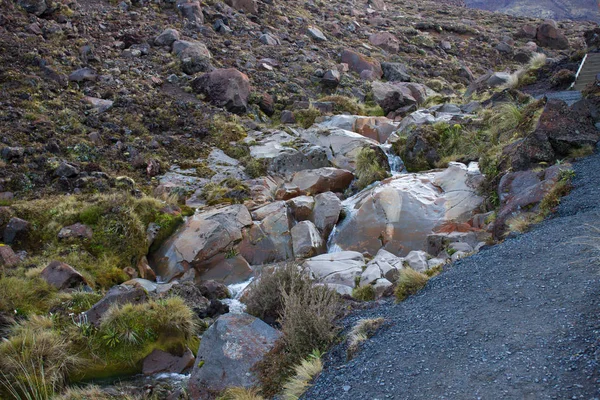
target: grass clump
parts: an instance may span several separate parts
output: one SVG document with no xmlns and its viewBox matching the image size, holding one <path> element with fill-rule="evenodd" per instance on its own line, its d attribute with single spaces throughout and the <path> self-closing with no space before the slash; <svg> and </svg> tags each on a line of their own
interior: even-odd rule
<svg viewBox="0 0 600 400">
<path fill-rule="evenodd" d="M 367 340 L 381 327 L 384 322 L 384 319 L 380 317 L 381 318 L 369 319 L 362 319 L 357 322 L 352 329 L 348 337 L 347 359 L 351 359 L 355 355 L 359 348 L 361 344 Z"/>
<path fill-rule="evenodd" d="M 352 293 L 352 297 L 357 300 L 364 301 L 370 301 L 375 300 L 376 296 L 375 290 L 374 289 L 372 285 L 364 285 L 366 286 L 357 287 L 353 289 Z"/>
<path fill-rule="evenodd" d="M 399 302 L 404 300 L 411 295 L 415 294 L 423 288 L 427 283 L 430 278 L 426 275 L 415 270 L 411 268 L 405 268 L 400 271 L 399 278 L 397 282 L 397 286 L 395 292 L 396 297 Z"/>
<path fill-rule="evenodd" d="M 9 396 L 16 399 L 50 399 L 55 393 L 63 388 L 70 373 L 83 364 L 83 360 L 74 349 L 71 342 L 60 335 L 58 331 L 53 328 L 53 322 L 50 318 L 41 316 L 34 316 L 27 320 L 13 327 L 10 337 L 0 344 L 0 387 L 4 386 L 4 392 Z"/>
<path fill-rule="evenodd" d="M 241 204 L 250 197 L 250 189 L 246 184 L 234 178 L 228 178 L 217 184 L 213 182 L 209 183 L 202 189 L 201 196 L 203 198 L 207 201 L 208 205 L 225 204 Z"/>
<path fill-rule="evenodd" d="M 389 173 L 382 165 L 380 158 L 375 150 L 367 147 L 365 147 L 360 152 L 357 158 L 355 173 L 357 177 L 356 186 L 360 191 L 372 183 L 389 177 Z"/>
<path fill-rule="evenodd" d="M 332 102 L 334 106 L 334 113 L 339 114 L 343 113 L 347 113 L 353 115 L 367 115 L 367 111 L 364 106 L 358 103 L 357 100 L 346 96 L 335 95 L 323 97 L 320 101 L 325 102 Z"/>
<path fill-rule="evenodd" d="M 124 400 L 141 400 L 141 397 L 138 396 L 124 395 L 120 393 L 118 395 L 114 396 L 106 392 L 101 390 L 101 388 L 95 385 L 90 385 L 85 387 L 71 387 L 58 396 L 54 397 L 55 400 L 113 400 L 117 399 Z"/>
<path fill-rule="evenodd" d="M 233 387 L 234 388 L 229 388 L 224 391 L 216 400 L 264 400 L 264 398 L 258 394 L 258 390 L 253 388 Z"/>
<path fill-rule="evenodd" d="M 307 129 L 311 127 L 314 124 L 317 117 L 322 116 L 319 110 L 311 106 L 307 109 L 294 111 L 294 116 L 297 124 L 301 126 L 302 128 Z"/>
<path fill-rule="evenodd" d="M 312 286 L 307 276 L 300 279 L 295 278 L 286 289 L 279 292 L 280 297 L 273 303 L 281 306 L 279 322 L 281 326 L 282 336 L 276 343 L 274 348 L 255 366 L 262 388 L 263 396 L 272 397 L 281 391 L 287 379 L 294 374 L 294 366 L 298 364 L 315 350 L 324 351 L 337 335 L 337 328 L 335 321 L 340 309 L 339 296 L 334 292 L 323 286 Z"/>
<path fill-rule="evenodd" d="M 227 119 L 221 116 L 217 116 L 210 122 L 209 129 L 211 139 L 216 146 L 222 150 L 226 151 L 232 144 L 238 142 L 246 137 L 246 131 L 239 123 L 236 116 L 229 119 Z"/>
<path fill-rule="evenodd" d="M 0 311 L 4 313 L 25 316 L 33 314 L 42 314 L 48 312 L 52 303 L 53 299 L 56 294 L 56 289 L 51 286 L 43 279 L 39 277 L 11 276 L 5 274 L 0 277 Z"/>
<path fill-rule="evenodd" d="M 312 353 L 298 365 L 294 369 L 294 374 L 284 385 L 282 398 L 285 400 L 298 400 L 309 387 L 312 380 L 321 372 L 323 367 L 321 359 L 321 354 L 318 350 Z"/>
</svg>

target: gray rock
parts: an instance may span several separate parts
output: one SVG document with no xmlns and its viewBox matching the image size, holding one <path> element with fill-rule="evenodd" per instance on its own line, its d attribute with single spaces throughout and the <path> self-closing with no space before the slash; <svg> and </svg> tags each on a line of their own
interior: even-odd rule
<svg viewBox="0 0 600 400">
<path fill-rule="evenodd" d="M 94 69 L 85 67 L 87 68 L 82 68 L 75 71 L 70 74 L 68 78 L 69 81 L 76 82 L 90 81 L 91 82 L 96 81 L 98 77 L 96 72 Z"/>
<path fill-rule="evenodd" d="M 59 290 L 72 289 L 81 286 L 86 285 L 87 283 L 81 274 L 69 265 L 65 263 L 57 261 L 51 261 L 48 265 L 40 274 L 40 275 L 46 282 Z"/>
<path fill-rule="evenodd" d="M 70 178 L 77 176 L 79 172 L 78 168 L 72 165 L 65 162 L 62 162 L 55 170 L 54 172 L 55 176 L 59 177 L 63 177 Z"/>
<path fill-rule="evenodd" d="M 364 256 L 360 253 L 351 251 L 343 251 L 334 253 L 320 255 L 306 260 L 303 265 L 316 281 L 320 283 L 343 285 L 354 289 L 356 279 L 361 277 L 365 263 Z"/>
<path fill-rule="evenodd" d="M 170 46 L 176 41 L 180 39 L 180 33 L 176 30 L 171 28 L 167 28 L 159 35 L 154 39 L 154 44 L 158 46 Z"/>
<path fill-rule="evenodd" d="M 47 4 L 45 0 L 18 0 L 18 4 L 29 13 L 39 16 L 43 14 L 48 8 Z"/>
<path fill-rule="evenodd" d="M 281 43 L 279 39 L 279 38 L 274 35 L 268 33 L 260 36 L 259 39 L 260 42 L 266 45 L 273 46 L 280 45 Z"/>
<path fill-rule="evenodd" d="M 147 301 L 147 295 L 145 290 L 140 286 L 133 287 L 126 285 L 119 285 L 110 289 L 104 297 L 89 310 L 85 314 L 89 323 L 97 327 L 100 325 L 102 316 L 103 316 L 113 304 L 122 305 L 128 303 L 135 304 L 139 304 Z"/>
<path fill-rule="evenodd" d="M 313 40 L 321 42 L 327 41 L 327 39 L 324 35 L 318 28 L 314 27 L 310 27 L 307 29 L 307 33 Z"/>
<path fill-rule="evenodd" d="M 142 372 L 145 375 L 151 375 L 159 373 L 174 373 L 179 374 L 183 372 L 188 368 L 192 367 L 195 359 L 192 352 L 189 348 L 186 348 L 183 354 L 178 355 L 169 353 L 158 349 L 153 350 L 143 361 Z"/>
<path fill-rule="evenodd" d="M 339 71 L 335 70 L 327 70 L 324 74 L 321 80 L 322 84 L 327 87 L 332 88 L 336 88 L 339 84 L 341 79 L 341 75 Z"/>
<path fill-rule="evenodd" d="M 383 71 L 383 77 L 388 81 L 406 82 L 410 82 L 411 78 L 407 71 L 406 65 L 399 63 L 384 62 L 380 64 Z"/>
<path fill-rule="evenodd" d="M 3 241 L 7 244 L 11 244 L 17 242 L 24 241 L 31 226 L 29 222 L 22 219 L 16 217 L 12 217 L 9 221 L 4 230 L 3 237 Z"/>
<path fill-rule="evenodd" d="M 259 319 L 247 314 L 227 314 L 218 318 L 216 322 L 203 334 L 195 363 L 190 379 L 188 388 L 192 399 L 208 399 L 211 393 L 219 392 L 229 387 L 242 387 L 249 388 L 258 382 L 252 368 L 273 346 L 275 342 L 280 336 L 279 332 Z"/>
<path fill-rule="evenodd" d="M 204 18 L 201 7 L 199 2 L 197 1 L 183 0 L 185 1 L 178 1 L 177 7 L 179 11 L 183 18 L 191 22 L 200 24 L 204 23 Z"/>
<path fill-rule="evenodd" d="M 295 258 L 306 258 L 316 256 L 324 251 L 324 242 L 320 235 L 320 234 L 315 225 L 309 221 L 302 221 L 295 225 L 291 230 L 293 249 Z"/>
<path fill-rule="evenodd" d="M 315 196 L 315 205 L 313 215 L 313 221 L 316 227 L 322 232 L 323 238 L 328 238 L 328 237 L 339 218 L 340 213 L 342 209 L 342 205 L 340 200 L 333 192 L 326 192 Z"/>
<path fill-rule="evenodd" d="M 294 219 L 299 222 L 311 219 L 313 211 L 315 204 L 315 199 L 311 196 L 299 196 L 292 199 L 288 200 L 287 204 Z"/>
<path fill-rule="evenodd" d="M 22 147 L 4 147 L 2 150 L 1 154 L 4 159 L 8 161 L 18 160 L 24 157 L 24 148 Z"/>
<path fill-rule="evenodd" d="M 426 271 L 429 267 L 428 266 L 428 260 L 429 256 L 426 252 L 422 251 L 412 250 L 414 251 L 409 252 L 404 259 L 405 263 L 407 263 L 409 267 L 415 270 L 415 271 L 422 272 Z"/>
</svg>

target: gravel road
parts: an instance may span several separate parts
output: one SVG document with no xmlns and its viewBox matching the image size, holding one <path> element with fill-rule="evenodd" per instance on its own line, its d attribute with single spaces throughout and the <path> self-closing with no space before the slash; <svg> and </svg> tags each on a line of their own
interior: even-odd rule
<svg viewBox="0 0 600 400">
<path fill-rule="evenodd" d="M 596 241 L 600 246 L 600 230 L 596 233 L 592 227 L 600 227 L 600 156 L 596 154 L 575 164 L 574 190 L 562 202 L 556 214 L 528 232 L 455 263 L 441 275 L 431 280 L 424 290 L 402 303 L 383 302 L 371 309 L 358 312 L 345 321 L 346 326 L 361 318 L 383 317 L 387 320 L 383 328 L 363 346 L 353 360 L 346 361 L 344 344 L 336 346 L 325 358 L 325 370 L 302 399 L 600 399 L 600 265 L 598 252 L 583 244 L 581 236 L 597 236 Z"/>
</svg>

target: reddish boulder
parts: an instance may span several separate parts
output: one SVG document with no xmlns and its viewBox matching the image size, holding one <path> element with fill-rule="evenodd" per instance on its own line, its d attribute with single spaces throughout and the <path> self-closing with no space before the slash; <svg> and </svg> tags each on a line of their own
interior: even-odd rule
<svg viewBox="0 0 600 400">
<path fill-rule="evenodd" d="M 215 106 L 226 108 L 229 112 L 241 114 L 246 112 L 250 93 L 250 85 L 248 76 L 233 68 L 227 69 L 218 69 L 194 79 L 191 83 L 192 88 L 198 93 L 204 94 Z"/>
<path fill-rule="evenodd" d="M 250 14 L 258 14 L 258 4 L 256 0 L 225 0 L 225 3 L 237 11 L 241 10 L 245 13 Z"/>
<path fill-rule="evenodd" d="M 376 60 L 369 58 L 349 49 L 344 49 L 341 56 L 341 62 L 348 64 L 350 70 L 355 72 L 362 76 L 365 71 L 369 75 L 371 79 L 378 79 L 382 77 L 383 73 L 380 63 Z"/>
<path fill-rule="evenodd" d="M 553 49 L 569 49 L 569 42 L 567 38 L 561 31 L 556 28 L 555 24 L 548 22 L 544 22 L 538 26 L 536 36 L 537 43 L 541 46 Z"/>
<path fill-rule="evenodd" d="M 68 264 L 57 261 L 52 261 L 41 273 L 41 277 L 51 285 L 60 290 L 71 289 L 87 284 L 83 276 Z"/>
<path fill-rule="evenodd" d="M 144 375 L 150 375 L 160 373 L 181 373 L 187 369 L 192 367 L 195 359 L 192 352 L 189 348 L 186 348 L 182 355 L 173 354 L 157 349 L 156 349 L 146 357 L 143 361 L 142 371 Z"/>
<path fill-rule="evenodd" d="M 204 18 L 200 4 L 198 1 L 182 0 L 178 0 L 177 4 L 177 8 L 184 19 L 197 23 L 201 24 L 204 22 Z"/>
<path fill-rule="evenodd" d="M 324 168 L 299 171 L 294 174 L 291 183 L 299 188 L 302 194 L 309 194 L 314 195 L 326 192 L 342 192 L 347 189 L 354 178 L 354 176 L 351 172 L 347 170 L 329 167 Z"/>
<path fill-rule="evenodd" d="M 536 38 L 537 33 L 537 29 L 536 27 L 532 25 L 526 24 L 521 27 L 515 34 L 516 39 L 517 38 L 523 38 L 532 39 Z"/>
<path fill-rule="evenodd" d="M 0 244 L 0 267 L 12 267 L 18 264 L 20 261 L 19 257 L 15 254 L 11 247 Z"/>
<path fill-rule="evenodd" d="M 399 50 L 399 42 L 396 36 L 390 33 L 386 32 L 380 33 L 375 33 L 369 36 L 369 40 L 372 45 L 379 47 L 389 52 L 393 53 L 397 53 Z"/>
</svg>

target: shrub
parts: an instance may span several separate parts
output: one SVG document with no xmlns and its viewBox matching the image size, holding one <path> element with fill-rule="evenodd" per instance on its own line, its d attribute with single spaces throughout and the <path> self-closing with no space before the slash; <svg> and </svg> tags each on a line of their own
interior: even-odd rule
<svg viewBox="0 0 600 400">
<path fill-rule="evenodd" d="M 352 297 L 357 300 L 364 301 L 370 301 L 375 300 L 376 295 L 374 289 L 372 285 L 367 285 L 359 287 L 353 289 L 352 293 Z"/>
<path fill-rule="evenodd" d="M 294 368 L 294 376 L 289 379 L 284 385 L 282 398 L 285 400 L 298 400 L 310 385 L 310 382 L 321 372 L 323 367 L 321 359 L 321 355 L 319 351 L 315 351 L 306 359 L 302 360 L 302 362 Z"/>
<path fill-rule="evenodd" d="M 400 273 L 395 292 L 396 297 L 398 301 L 402 301 L 407 298 L 407 297 L 416 293 L 420 290 L 426 285 L 429 278 L 427 275 L 418 272 L 411 268 L 405 268 L 400 271 Z"/>
<path fill-rule="evenodd" d="M 283 293 L 288 293 L 293 289 L 302 291 L 312 285 L 310 278 L 295 265 L 290 263 L 278 268 L 263 271 L 258 281 L 251 285 L 244 300 L 248 313 L 270 323 L 275 322 L 280 316 L 283 310 Z"/>
<path fill-rule="evenodd" d="M 62 337 L 53 327 L 52 321 L 47 317 L 36 316 L 14 327 L 9 338 L 0 344 L 0 369 L 2 373 L 0 377 L 0 382 L 7 393 L 16 399 L 26 398 L 39 399 L 49 399 L 58 391 L 62 389 L 70 372 L 82 365 L 83 361 L 73 349 L 71 343 Z"/>
<path fill-rule="evenodd" d="M 356 187 L 360 190 L 362 190 L 373 182 L 382 180 L 388 177 L 389 175 L 388 171 L 383 167 L 376 151 L 373 149 L 365 147 L 360 152 L 357 158 L 355 173 L 357 177 Z"/>
<path fill-rule="evenodd" d="M 332 102 L 334 105 L 334 113 L 348 113 L 354 115 L 366 115 L 366 111 L 364 106 L 360 104 L 355 99 L 345 96 L 336 95 L 332 96 L 327 96 L 319 100 L 325 102 Z"/>
<path fill-rule="evenodd" d="M 299 110 L 294 112 L 294 116 L 297 124 L 306 129 L 310 128 L 315 122 L 316 118 L 320 116 L 321 114 L 319 110 L 311 106 L 309 109 Z"/>
<path fill-rule="evenodd" d="M 385 320 L 382 318 L 376 318 L 374 319 L 362 319 L 357 322 L 352 329 L 348 337 L 348 342 L 347 355 L 348 359 L 352 358 L 358 349 L 361 343 L 362 343 L 372 336 L 381 326 Z"/>
</svg>

